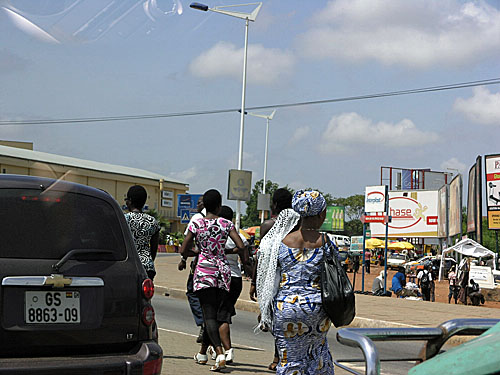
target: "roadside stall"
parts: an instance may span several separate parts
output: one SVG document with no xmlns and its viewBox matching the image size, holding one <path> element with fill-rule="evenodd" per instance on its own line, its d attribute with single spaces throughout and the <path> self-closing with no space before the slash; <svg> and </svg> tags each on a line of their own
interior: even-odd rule
<svg viewBox="0 0 500 375">
<path fill-rule="evenodd" d="M 462 240 L 453 246 L 443 250 L 440 263 L 439 277 L 439 281 L 441 281 L 443 270 L 443 260 L 446 254 L 452 251 L 454 251 L 468 257 L 481 258 L 487 256 L 493 256 L 494 260 L 494 268 L 496 271 L 497 258 L 497 254 L 471 239 L 466 238 Z"/>
</svg>

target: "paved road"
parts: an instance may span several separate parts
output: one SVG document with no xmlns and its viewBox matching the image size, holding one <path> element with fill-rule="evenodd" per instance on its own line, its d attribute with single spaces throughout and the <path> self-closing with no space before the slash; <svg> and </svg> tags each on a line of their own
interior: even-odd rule
<svg viewBox="0 0 500 375">
<path fill-rule="evenodd" d="M 160 329 L 160 341 L 165 353 L 164 374 L 180 374 L 193 372 L 191 358 L 199 347 L 194 338 L 198 333 L 198 329 L 194 323 L 186 300 L 174 299 L 157 295 L 153 299 L 158 325 Z M 239 370 L 235 368 L 229 371 L 233 374 L 242 373 L 265 373 L 265 366 L 272 360 L 273 344 L 271 335 L 267 333 L 254 334 L 253 329 L 257 322 L 255 314 L 239 310 L 231 328 L 232 339 L 234 346 L 242 348 L 236 351 L 243 363 L 256 365 L 256 369 L 243 369 L 243 364 Z M 415 357 L 421 347 L 421 343 L 399 342 L 397 343 L 378 343 L 377 345 L 381 358 L 398 357 Z M 332 327 L 329 333 L 328 338 L 332 352 L 335 358 L 362 358 L 362 354 L 359 350 L 343 346 L 337 343 L 335 338 L 336 330 Z M 382 366 L 382 374 L 406 374 L 413 364 L 407 362 L 384 362 Z M 357 364 L 354 368 L 363 369 L 363 365 Z M 336 375 L 347 373 L 343 371 L 336 371 Z M 183 354 L 172 355 L 174 352 Z"/>
</svg>

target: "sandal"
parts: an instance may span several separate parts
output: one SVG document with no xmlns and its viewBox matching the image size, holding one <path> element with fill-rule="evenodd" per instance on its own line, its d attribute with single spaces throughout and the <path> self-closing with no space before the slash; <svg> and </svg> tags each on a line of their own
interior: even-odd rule
<svg viewBox="0 0 500 375">
<path fill-rule="evenodd" d="M 198 353 L 194 355 L 194 359 L 196 363 L 203 365 L 207 363 L 208 361 L 208 356 L 205 354 Z"/>
<path fill-rule="evenodd" d="M 211 346 L 208 346 L 207 351 L 207 355 L 211 357 L 212 360 L 215 360 L 217 356 L 216 352 L 213 346 L 209 345 Z"/>
<path fill-rule="evenodd" d="M 221 370 L 226 368 L 226 364 L 225 355 L 223 354 L 217 355 L 215 365 L 210 368 L 210 371 L 216 372 L 220 372 Z"/>
<path fill-rule="evenodd" d="M 234 349 L 232 348 L 230 349 L 228 349 L 225 353 L 226 364 L 232 364 L 234 360 Z"/>
<path fill-rule="evenodd" d="M 279 359 L 274 359 L 272 363 L 268 366 L 268 369 L 272 371 L 276 371 L 277 368 L 279 363 Z"/>
</svg>

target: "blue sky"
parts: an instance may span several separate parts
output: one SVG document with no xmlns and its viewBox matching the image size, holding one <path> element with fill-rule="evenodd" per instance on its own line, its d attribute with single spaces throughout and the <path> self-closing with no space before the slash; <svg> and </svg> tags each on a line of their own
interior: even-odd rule
<svg viewBox="0 0 500 375">
<path fill-rule="evenodd" d="M 240 107 L 244 22 L 232 17 L 190 9 L 186 0 L 119 1 L 103 0 L 61 1 L 0 0 L 0 121 L 154 114 Z M 352 96 L 500 77 L 500 3 L 496 1 L 421 0 L 407 1 L 357 0 L 316 1 L 265 1 L 256 23 L 250 23 L 247 98 L 247 107 Z M 337 197 L 364 193 L 364 186 L 380 184 L 380 166 L 413 168 L 458 169 L 465 175 L 477 156 L 499 152 L 496 134 L 500 126 L 500 86 L 495 85 L 451 91 L 279 109 L 271 122 L 268 170 L 268 179 L 295 188 L 314 186 Z M 36 150 L 150 170 L 189 183 L 193 194 L 215 187 L 226 195 L 228 169 L 237 167 L 240 114 L 229 113 L 203 116 L 77 124 L 0 126 L 0 139 L 32 141 Z M 263 177 L 265 119 L 246 117 L 243 168 L 253 171 L 253 182 Z M 47 33 L 20 27 L 16 12 Z M 215 0 L 210 6 L 234 4 Z"/>
</svg>

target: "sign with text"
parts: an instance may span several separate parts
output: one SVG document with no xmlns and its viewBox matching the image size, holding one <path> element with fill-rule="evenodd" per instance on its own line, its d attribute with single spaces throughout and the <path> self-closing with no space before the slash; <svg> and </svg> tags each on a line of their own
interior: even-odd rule
<svg viewBox="0 0 500 375">
<path fill-rule="evenodd" d="M 251 185 L 252 175 L 252 171 L 238 170 L 233 169 L 229 171 L 228 191 L 227 198 L 229 200 L 236 200 L 247 201 L 250 199 L 252 186 Z"/>
<path fill-rule="evenodd" d="M 485 155 L 486 191 L 486 197 L 488 216 L 488 229 L 500 229 L 500 224 L 498 218 L 500 215 L 500 155 Z"/>
<path fill-rule="evenodd" d="M 367 223 L 387 223 L 388 220 L 386 215 L 362 215 L 360 219 L 362 223 L 366 224 Z"/>
<path fill-rule="evenodd" d="M 364 211 L 368 213 L 383 212 L 386 210 L 385 206 L 386 202 L 385 198 L 386 186 L 367 186 L 365 189 L 365 209 Z"/>
<path fill-rule="evenodd" d="M 461 233 L 462 229 L 462 178 L 461 174 L 457 174 L 451 182 L 449 186 L 448 213 L 448 236 L 453 236 Z"/>
<path fill-rule="evenodd" d="M 393 220 L 388 224 L 389 237 L 437 237 L 438 233 L 438 191 L 416 191 L 393 191 L 389 192 L 389 214 Z M 381 223 L 370 223 L 371 236 L 376 237 L 385 236 L 385 225 Z"/>
<path fill-rule="evenodd" d="M 177 216 L 182 218 L 188 210 L 190 217 L 197 213 L 197 208 L 198 200 L 204 195 L 200 194 L 178 194 Z"/>
</svg>

